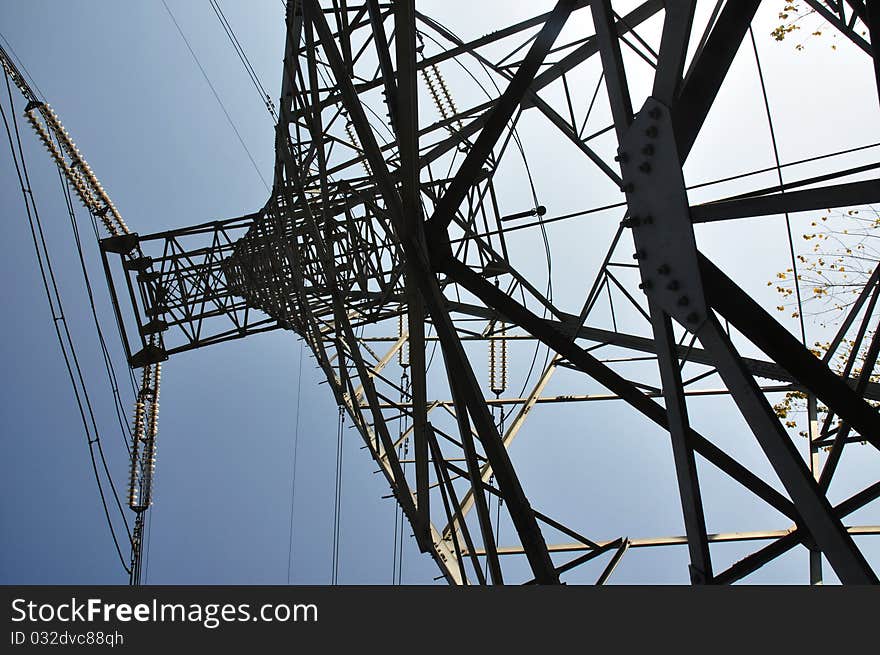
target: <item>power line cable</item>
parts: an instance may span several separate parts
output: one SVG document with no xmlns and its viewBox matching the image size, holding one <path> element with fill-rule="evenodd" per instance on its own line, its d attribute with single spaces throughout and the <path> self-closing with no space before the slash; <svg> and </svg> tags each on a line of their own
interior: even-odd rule
<svg viewBox="0 0 880 655">
<path fill-rule="evenodd" d="M 97 314 L 94 297 L 89 274 L 85 262 L 81 239 L 69 186 L 66 182 L 60 168 L 58 168 L 59 180 L 69 216 L 78 258 L 86 289 L 92 316 L 102 353 L 102 358 L 107 375 L 114 401 L 114 409 L 119 423 L 124 446 L 130 455 L 129 443 L 125 437 L 126 433 L 131 437 L 131 429 L 124 417 L 125 411 L 119 391 L 116 373 Z"/>
<path fill-rule="evenodd" d="M 14 108 L 8 72 L 6 78 L 7 92 L 15 135 L 15 145 L 5 110 L 0 102 L 0 110 L 16 172 L 18 177 L 43 286 L 52 316 L 54 329 L 59 343 L 87 440 L 92 467 L 106 521 L 118 556 L 125 571 L 130 574 L 132 570 L 126 565 L 111 517 L 97 462 L 99 458 L 130 540 L 129 528 L 107 464 L 94 414 L 73 341 L 65 316 L 42 226 L 30 181 Z"/>
<path fill-rule="evenodd" d="M 782 172 L 774 126 L 764 79 L 762 67 L 753 31 L 750 25 L 749 32 L 757 67 L 761 90 L 770 133 L 774 156 L 775 166 L 781 193 L 784 193 Z M 806 346 L 806 337 L 797 261 L 794 247 L 789 213 L 785 211 L 784 215 L 792 267 L 802 342 Z"/>
<path fill-rule="evenodd" d="M 332 553 L 332 562 L 331 585 L 338 585 L 341 511 L 341 496 L 343 461 L 343 451 L 344 409 L 341 404 L 339 407 L 339 417 L 337 435 L 336 467 L 335 496 L 333 524 Z"/>
<path fill-rule="evenodd" d="M 247 155 L 257 174 L 268 192 L 272 192 L 244 141 L 239 131 L 209 77 L 175 17 L 165 0 L 162 0 L 162 4 L 175 26 L 178 32 L 203 76 L 225 116 L 229 124 Z"/>
<path fill-rule="evenodd" d="M 245 52 L 232 27 L 219 4 L 219 0 L 208 0 L 235 51 L 244 67 L 260 98 L 273 120 L 277 125 L 278 117 L 270 95 L 261 82 L 257 74 Z"/>
<path fill-rule="evenodd" d="M 398 535 L 399 529 L 399 525 L 402 521 L 400 505 L 396 502 L 393 504 L 394 514 L 393 549 L 392 566 L 392 576 L 391 585 L 396 584 L 398 563 L 398 545 L 399 539 Z M 400 458 L 400 447 L 398 447 L 398 458 Z"/>
<path fill-rule="evenodd" d="M 304 347 L 301 340 L 300 345 L 297 382 L 296 403 L 296 413 L 293 444 L 292 471 L 289 529 L 289 543 L 287 577 L 287 583 L 290 584 L 292 579 L 294 548 L 294 515 L 296 484 L 297 463 L 299 432 L 301 396 L 302 368 L 302 364 L 304 352 Z"/>
<path fill-rule="evenodd" d="M 146 519 L 146 543 L 142 559 L 144 571 L 142 584 L 148 584 L 150 557 L 150 546 L 152 534 L 152 512 L 147 512 Z"/>
<path fill-rule="evenodd" d="M 511 122 L 510 131 L 496 158 L 500 160 L 512 138 L 523 162 L 536 210 L 540 204 L 525 151 L 516 128 L 522 110 L 520 110 Z M 547 268 L 547 287 L 546 294 L 551 303 L 553 294 L 552 275 L 552 254 L 546 230 L 546 222 L 541 215 L 537 215 L 537 222 L 533 224 L 539 227 L 542 237 Z M 543 344 L 537 342 L 535 347 L 530 365 L 519 394 L 521 397 L 528 387 Z M 474 82 L 488 99 L 494 98 L 468 67 L 456 57 L 452 59 Z M 502 92 L 498 84 L 491 75 L 485 61 L 481 57 L 477 57 L 478 62 L 499 96 Z M 463 44 L 462 40 L 446 27 L 436 21 L 432 21 L 449 35 L 453 36 L 452 43 L 459 46 Z M 427 33 L 417 32 L 417 36 L 420 40 L 426 38 L 443 51 L 443 47 L 439 41 Z M 545 347 L 544 368 L 550 358 L 550 347 Z M 547 308 L 543 307 L 542 317 L 546 317 Z M 511 407 L 507 414 L 511 415 L 515 408 Z M 450 172 L 454 163 L 450 161 Z M 506 231 L 513 231 L 509 227 Z"/>
<path fill-rule="evenodd" d="M 15 114 L 8 73 L 6 77 L 7 90 L 15 131 L 18 150 L 18 158 L 12 145 L 11 133 L 4 113 L 3 117 L 14 161 L 24 197 L 34 243 L 50 309 L 71 379 L 78 403 L 81 401 L 78 388 L 82 388 L 82 394 L 95 438 L 91 438 L 89 427 L 80 403 L 80 411 L 90 444 L 97 444 L 105 473 L 112 484 L 112 479 L 104 456 L 97 424 L 67 321 L 65 315 L 55 275 L 31 185 Z M 113 491 L 121 515 L 128 529 L 126 518 L 114 487 Z M 77 388 L 69 362 L 73 363 L 79 384 Z M 58 324 L 62 325 L 69 351 L 65 346 Z M 34 212 L 31 220 L 31 208 Z M 19 169 L 19 158 L 22 164 Z"/>
<path fill-rule="evenodd" d="M 45 100 L 45 96 L 22 61 L 17 54 L 8 39 L 0 31 L 0 38 L 6 45 L 9 51 L 19 67 L 26 77 L 38 96 Z"/>
</svg>

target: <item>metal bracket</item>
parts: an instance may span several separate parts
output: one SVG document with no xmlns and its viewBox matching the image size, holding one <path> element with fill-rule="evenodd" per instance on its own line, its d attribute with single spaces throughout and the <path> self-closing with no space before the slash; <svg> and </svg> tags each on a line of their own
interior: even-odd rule
<svg viewBox="0 0 880 655">
<path fill-rule="evenodd" d="M 133 251 L 139 245 L 139 237 L 137 233 L 132 232 L 118 235 L 99 240 L 102 251 L 125 255 Z"/>
<path fill-rule="evenodd" d="M 142 336 L 147 336 L 147 335 L 160 333 L 168 330 L 168 325 L 166 321 L 156 318 L 141 326 L 139 331 Z"/>
<path fill-rule="evenodd" d="M 707 311 L 686 191 L 668 107 L 653 98 L 649 98 L 623 138 L 618 153 L 630 212 L 623 225 L 632 228 L 636 249 L 634 256 L 641 270 L 642 288 L 649 298 L 689 331 L 696 332 L 707 316 Z"/>
<path fill-rule="evenodd" d="M 164 348 L 148 344 L 140 351 L 131 356 L 129 363 L 132 368 L 141 368 L 144 366 L 154 364 L 168 360 L 168 355 Z"/>
</svg>

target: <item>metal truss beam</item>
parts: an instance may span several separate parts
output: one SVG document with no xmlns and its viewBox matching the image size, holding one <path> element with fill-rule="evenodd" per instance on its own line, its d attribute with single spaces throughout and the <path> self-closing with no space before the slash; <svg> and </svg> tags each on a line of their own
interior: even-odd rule
<svg viewBox="0 0 880 655">
<path fill-rule="evenodd" d="M 108 252 L 120 255 L 140 342 L 161 334 L 160 346 L 131 356 L 137 362 L 278 328 L 294 330 L 307 341 L 340 407 L 349 414 L 424 552 L 429 552 L 450 584 L 513 583 L 506 562 L 520 554 L 528 563 L 527 583 L 551 584 L 574 570 L 605 584 L 629 548 L 687 545 L 693 584 L 733 582 L 799 544 L 826 556 L 843 582 L 878 582 L 852 535 L 875 534 L 877 527 L 844 527 L 842 518 L 880 495 L 879 482 L 834 508 L 825 495 L 845 446 L 857 438 L 880 448 L 880 418 L 865 399 L 880 400 L 880 385 L 869 382 L 880 351 L 880 337 L 867 335 L 874 321 L 879 266 L 853 305 L 823 361 L 816 357 L 697 249 L 696 224 L 879 202 L 879 181 L 859 179 L 880 164 L 867 164 L 692 206 L 682 171 L 760 4 L 759 0 L 719 3 L 693 47 L 696 0 L 647 0 L 620 16 L 613 0 L 558 0 L 553 10 L 466 42 L 416 8 L 415 0 L 288 3 L 273 190 L 267 206 L 253 215 L 109 243 L 103 253 L 110 280 Z M 602 540 L 532 507 L 510 451 L 534 409 L 614 398 L 668 432 L 685 536 Z M 584 240 L 592 238 L 590 220 L 619 207 L 626 213 L 579 314 L 542 289 L 510 235 L 550 241 L 536 191 L 533 206 L 509 206 L 505 163 L 519 149 L 528 170 L 518 129 L 533 119 L 549 127 L 548 134 L 591 163 L 585 171 L 623 191 L 624 202 L 552 219 L 582 220 Z M 708 534 L 703 499 L 699 461 L 705 460 L 794 525 L 785 531 Z M 785 488 L 782 494 L 692 426 L 688 398 L 729 395 Z M 829 407 L 822 430 L 810 423 L 810 470 L 767 401 L 768 393 L 799 391 Z M 808 2 L 869 55 L 875 50 L 853 29 L 860 19 L 877 43 L 876 2 Z M 459 111 L 441 71 L 466 61 L 497 88 Z M 509 344 L 536 353 L 521 391 L 508 390 L 496 363 Z M 711 543 L 773 540 L 726 571 L 713 570 Z M 868 347 L 863 371 L 854 374 L 855 356 L 838 373 L 828 366 L 852 328 Z M 490 350 L 490 391 L 474 365 L 477 348 Z M 589 6 L 595 33 L 580 34 L 571 13 Z M 440 117 L 432 122 L 419 102 L 421 76 Z M 632 229 L 636 263 L 619 261 L 626 227 Z M 584 383 L 581 372 L 606 390 L 560 391 L 556 385 Z M 766 354 L 766 360 L 740 356 L 740 335 Z M 632 103 L 643 95 L 643 71 L 651 71 L 650 96 L 640 109 Z M 606 122 L 584 137 L 595 106 Z M 559 533 L 577 543 L 549 544 L 544 534 Z M 508 516 L 513 529 L 506 544 L 498 535 Z M 817 448 L 832 447 L 820 474 Z M 607 296 L 610 322 L 596 310 Z M 617 137 L 617 166 L 606 141 Z M 599 78 L 594 89 L 581 88 L 579 80 Z M 740 334 L 721 329 L 721 317 Z M 702 386 L 711 376 L 721 388 Z M 755 378 L 775 381 L 761 388 Z"/>
<path fill-rule="evenodd" d="M 413 238 L 404 236 L 401 240 L 401 245 L 416 277 L 418 286 L 441 341 L 453 391 L 460 394 L 459 416 L 471 415 L 504 494 L 515 526 L 526 549 L 533 572 L 538 582 L 551 583 L 559 580 L 547 552 L 545 543 L 527 499 L 480 394 L 477 383 L 444 305 L 442 294 L 427 265 L 427 254 Z M 334 73 L 345 104 L 350 114 L 370 165 L 375 172 L 379 189 L 399 231 L 404 222 L 399 198 L 391 183 L 387 168 L 354 87 L 345 75 L 341 60 L 328 26 L 315 0 L 305 0 L 315 11 L 311 20 L 324 46 L 324 52 Z M 462 423 L 461 432 L 470 436 L 470 430 Z M 484 534 L 484 539 L 491 543 L 491 533 Z M 477 483 L 472 471 L 472 484 Z"/>
</svg>

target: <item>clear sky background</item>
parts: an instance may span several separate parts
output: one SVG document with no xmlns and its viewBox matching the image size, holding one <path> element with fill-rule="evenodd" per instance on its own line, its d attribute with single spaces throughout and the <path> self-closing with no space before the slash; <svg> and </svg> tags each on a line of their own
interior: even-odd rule
<svg viewBox="0 0 880 655">
<path fill-rule="evenodd" d="M 337 407 L 313 360 L 305 356 L 299 385 L 300 342 L 290 333 L 277 332 L 177 356 L 163 370 L 157 476 L 145 579 L 154 584 L 286 584 L 321 584 L 329 582 Z M 160 1 L 11 0 L 0 4 L 0 28 L 62 120 L 131 228 L 144 233 L 240 215 L 262 206 L 268 194 Z M 4 453 L 0 465 L 0 583 L 71 584 L 126 582 L 102 514 L 85 442 L 43 293 L 9 153 L 0 157 L 0 275 L 5 319 L 0 324 L 0 437 Z M 816 42 L 796 54 L 793 43 L 777 44 L 769 37 L 778 3 L 765 2 L 756 31 L 784 162 L 877 140 L 877 100 L 868 59 L 838 37 L 838 51 Z M 675 484 L 667 439 L 645 446 L 637 435 L 645 425 L 592 402 L 545 418 L 535 411 L 533 434 L 562 434 L 585 422 L 602 431 L 613 425 L 626 458 L 615 460 L 615 449 L 602 441 L 592 447 L 592 467 L 583 471 L 615 491 L 605 511 L 556 483 L 554 443 L 518 445 L 524 471 L 540 504 L 573 515 L 588 504 L 613 526 L 616 514 L 636 516 L 643 531 L 629 537 L 683 534 L 677 498 L 653 492 Z M 27 161 L 66 308 L 102 430 L 102 439 L 120 492 L 126 483 L 126 462 L 54 167 L 30 130 L 22 124 Z M 340 583 L 391 583 L 395 507 L 383 480 L 350 429 L 345 438 Z M 743 48 L 687 166 L 689 184 L 773 164 L 753 55 Z M 206 0 L 167 0 L 265 179 L 270 180 L 274 158 L 272 125 Z M 785 262 L 783 223 L 769 218 L 701 230 L 700 246 L 769 307 L 777 301 L 765 284 Z M 277 96 L 284 43 L 282 2 L 225 0 L 223 7 L 264 85 Z M 584 188 L 576 170 L 560 168 L 555 150 L 541 146 L 544 127 L 524 120 L 522 135 L 541 193 L 552 213 L 619 200 L 619 194 L 597 189 L 586 204 L 572 192 Z M 723 479 L 704 477 L 710 531 L 786 528 L 776 514 L 748 504 Z M 608 242 L 604 236 L 620 217 L 609 215 L 603 223 L 560 224 L 549 233 L 562 277 L 568 261 L 602 257 Z M 612 581 L 686 582 L 686 551 L 628 552 Z M 468 39 L 498 28 L 497 4 L 437 0 L 416 5 Z M 86 237 L 85 254 L 118 373 L 125 370 L 95 243 Z M 753 578 L 765 582 L 805 582 L 807 554 L 799 548 Z M 701 401 L 694 411 L 706 431 L 728 436 L 743 428 L 714 401 Z M 406 538 L 403 582 L 429 584 L 439 572 Z M 550 8 L 552 2 L 503 3 L 505 24 Z M 851 467 L 854 483 L 877 480 L 877 454 L 864 449 L 864 458 Z M 299 439 L 293 548 L 289 539 L 293 439 Z M 752 449 L 740 455 L 769 480 L 773 475 Z M 582 285 L 556 285 L 560 298 L 583 298 Z M 756 546 L 719 548 L 732 562 Z M 865 548 L 875 570 L 880 570 L 880 548 L 872 543 Z M 880 523 L 876 508 L 855 514 L 861 523 Z M 81 230 L 90 234 L 86 215 L 79 211 Z M 774 183 L 771 175 L 751 186 Z"/>
</svg>

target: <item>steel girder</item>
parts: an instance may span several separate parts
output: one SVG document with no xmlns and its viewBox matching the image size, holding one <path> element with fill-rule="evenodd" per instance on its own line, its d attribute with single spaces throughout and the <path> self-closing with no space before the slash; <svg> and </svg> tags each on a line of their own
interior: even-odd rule
<svg viewBox="0 0 880 655">
<path fill-rule="evenodd" d="M 273 325 L 294 330 L 304 338 L 408 520 L 420 549 L 433 557 L 449 583 L 555 582 L 601 562 L 591 579 L 603 584 L 630 548 L 685 545 L 693 583 L 724 583 L 739 580 L 798 545 L 822 552 L 843 582 L 877 583 L 876 575 L 851 536 L 878 533 L 876 526 L 844 526 L 843 518 L 877 499 L 880 482 L 833 504 L 826 493 L 846 444 L 861 441 L 880 448 L 880 417 L 866 401 L 879 393 L 869 378 L 880 347 L 875 333 L 878 274 L 871 276 L 832 342 L 831 354 L 855 328 L 856 352 L 870 339 L 861 373 L 854 375 L 855 358 L 840 372 L 818 359 L 699 250 L 695 224 L 878 201 L 879 180 L 836 181 L 875 170 L 870 164 L 691 205 L 683 169 L 760 4 L 758 0 L 727 3 L 704 24 L 695 24 L 695 0 L 652 0 L 636 3 L 560 0 L 550 11 L 467 42 L 417 10 L 414 2 L 289 1 L 273 192 L 265 208 L 252 217 L 246 234 L 225 250 L 217 282 Z M 518 434 L 526 434 L 536 408 L 600 399 L 613 399 L 668 435 L 685 536 L 647 538 L 603 534 L 589 517 L 555 519 L 525 461 L 509 452 Z M 623 194 L 622 202 L 544 220 L 545 207 L 512 208 L 506 195 L 521 197 L 504 180 L 524 116 L 543 123 L 604 184 Z M 523 251 L 522 235 L 538 243 L 549 224 L 619 207 L 625 216 L 586 296 L 564 306 L 536 283 L 534 249 Z M 783 518 L 783 530 L 710 535 L 700 479 L 721 474 Z M 766 481 L 735 453 L 730 435 L 705 436 L 694 428 L 693 398 L 727 393 L 782 485 Z M 829 407 L 826 419 L 810 438 L 811 463 L 822 446 L 831 449 L 823 470 L 812 471 L 773 411 L 767 396 L 782 389 L 802 391 Z M 483 347 L 496 367 L 503 348 L 529 343 L 546 349 L 547 361 L 532 374 L 517 368 L 522 393 L 493 392 L 475 364 Z M 831 22 L 871 57 L 874 49 L 853 28 L 858 18 L 876 33 L 869 4 L 818 3 Z M 456 101 L 445 76 L 463 61 L 498 90 Z M 713 543 L 765 540 L 770 544 L 720 571 L 709 550 Z M 634 53 L 651 69 L 650 96 L 637 108 L 627 58 Z M 590 115 L 603 87 L 611 124 L 586 135 Z M 620 261 L 631 228 L 636 263 Z M 618 324 L 612 297 L 627 308 L 626 325 Z M 766 359 L 740 355 L 745 344 L 764 352 Z M 572 98 L 592 97 L 584 117 Z M 611 321 L 596 309 L 607 295 Z M 587 71 L 601 84 L 585 89 Z M 756 377 L 785 384 L 761 387 Z M 713 378 L 722 388 L 698 387 Z"/>
<path fill-rule="evenodd" d="M 685 76 L 685 60 L 696 3 L 666 1 L 652 96 L 635 114 L 621 54 L 625 35 L 662 8 L 660 3 L 644 3 L 629 21 L 619 18 L 608 0 L 589 2 L 596 35 L 567 49 L 556 42 L 567 17 L 587 3 L 559 2 L 553 11 L 504 31 L 497 39 L 540 27 L 518 64 L 504 68 L 477 50 L 492 38 L 467 44 L 425 19 L 451 42 L 450 51 L 419 60 L 417 14 L 412 3 L 337 5 L 332 10 L 310 0 L 289 11 L 288 34 L 301 41 L 288 45 L 285 86 L 290 97 L 275 186 L 298 187 L 300 207 L 313 214 L 316 249 L 325 248 L 318 224 L 333 222 L 326 188 L 330 180 L 361 162 L 367 175 L 352 194 L 373 210 L 362 218 L 381 225 L 399 272 L 389 285 L 366 294 L 379 308 L 397 303 L 407 325 L 391 352 L 408 348 L 407 363 L 414 378 L 397 403 L 368 391 L 388 355 L 370 370 L 353 331 L 350 311 L 361 302 L 350 284 L 332 287 L 336 260 L 325 253 L 324 279 L 336 308 L 331 324 L 301 328 L 319 355 L 334 336 L 338 365 L 325 361 L 328 378 L 362 430 L 375 459 L 388 467 L 388 479 L 423 549 L 434 553 L 450 581 L 486 580 L 476 560 L 468 577 L 466 557 L 484 556 L 492 583 L 504 581 L 486 493 L 502 498 L 536 582 L 551 582 L 574 565 L 553 565 L 539 522 L 506 451 L 514 435 L 500 435 L 463 344 L 468 332 L 452 317 L 463 309 L 449 295 L 452 288 L 465 290 L 482 302 L 489 336 L 499 320 L 548 345 L 555 358 L 522 407 L 526 416 L 559 363 L 583 371 L 670 431 L 694 582 L 716 582 L 737 576 L 713 572 L 695 458 L 697 451 L 794 520 L 796 528 L 777 543 L 805 541 L 822 551 L 844 582 L 876 582 L 875 575 L 805 465 L 756 382 L 748 359 L 741 357 L 715 316 L 723 316 L 766 354 L 792 382 L 817 396 L 847 422 L 837 439 L 845 443 L 850 425 L 875 446 L 879 418 L 863 399 L 865 384 L 852 390 L 697 251 L 693 225 L 697 222 L 877 201 L 877 181 L 856 182 L 798 192 L 782 188 L 691 208 L 680 169 L 698 136 L 759 3 L 729 3 L 717 17 Z M 520 275 L 505 256 L 503 223 L 482 233 L 473 218 L 496 193 L 492 179 L 518 113 L 535 107 L 625 192 L 653 337 L 648 350 L 656 354 L 665 408 L 571 340 L 559 326 L 578 331 L 586 317 L 565 316 Z M 673 321 L 702 341 L 701 358 L 719 373 L 788 493 L 787 500 L 695 432 L 689 425 L 680 346 L 676 344 Z M 580 138 L 572 110 L 570 121 L 537 92 L 566 76 L 596 53 L 600 58 L 619 146 L 620 174 Z M 469 55 L 507 82 L 498 98 L 460 113 L 452 102 L 439 123 L 420 129 L 417 76 L 453 56 Z M 453 406 L 429 401 L 425 369 L 425 322 L 437 331 Z M 456 467 L 442 451 L 428 415 L 440 405 L 454 413 L 458 434 L 445 436 L 458 445 L 465 467 Z M 449 181 L 434 189 L 425 187 L 424 170 L 458 148 L 465 156 Z M 383 92 L 390 135 L 380 141 L 362 98 L 378 87 Z M 342 142 L 322 119 L 348 121 L 353 156 L 331 166 L 328 151 Z M 512 286 L 543 306 L 543 319 L 488 279 L 509 274 Z M 410 485 L 394 452 L 413 439 L 416 485 Z M 431 527 L 431 486 L 440 490 L 448 526 L 441 531 Z M 376 79 L 356 76 L 357 57 L 375 50 Z M 388 420 L 409 424 L 397 442 L 374 436 Z M 666 255 L 676 284 L 658 281 L 656 252 Z M 298 307 L 300 321 L 316 320 L 308 300 Z M 481 548 L 465 516 L 474 507 Z M 344 253 L 345 266 L 358 267 L 359 256 L 352 249 Z M 554 64 L 545 60 L 554 46 L 565 53 Z M 451 482 L 450 471 L 469 485 L 464 493 Z M 367 33 L 359 50 L 353 36 L 359 30 Z M 323 194 L 320 204 L 309 198 L 307 190 Z M 580 536 L 587 549 L 603 546 Z M 435 77 L 433 95 L 446 83 Z M 438 141 L 434 135 L 443 128 L 450 135 Z M 367 402 L 352 404 L 352 391 Z M 436 555 L 446 543 L 445 558 Z M 433 463 L 436 483 L 429 482 Z"/>
</svg>

